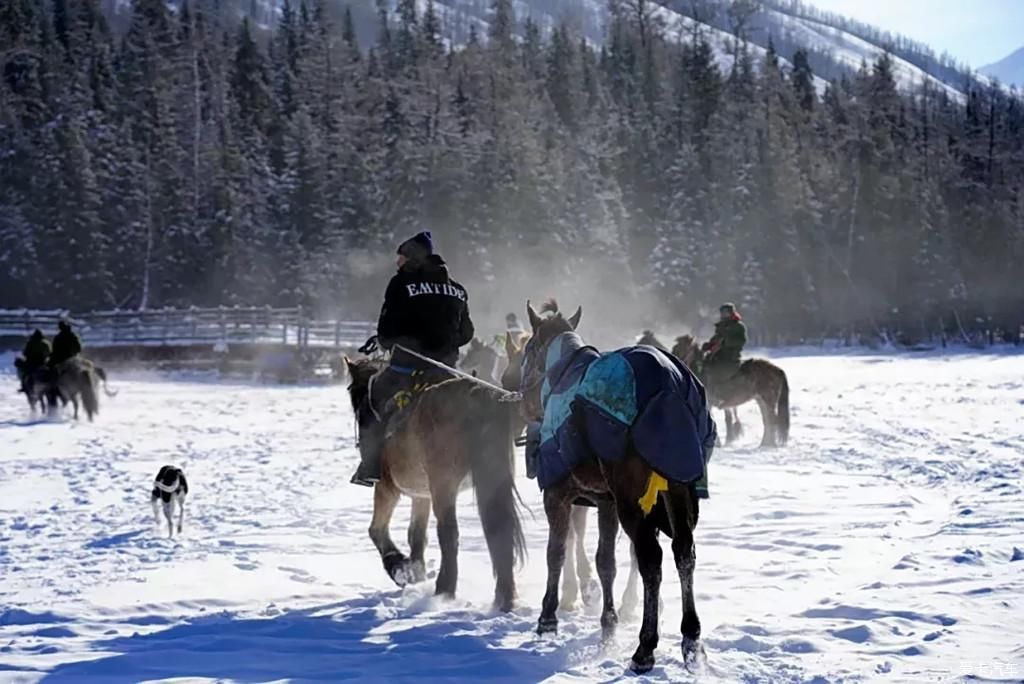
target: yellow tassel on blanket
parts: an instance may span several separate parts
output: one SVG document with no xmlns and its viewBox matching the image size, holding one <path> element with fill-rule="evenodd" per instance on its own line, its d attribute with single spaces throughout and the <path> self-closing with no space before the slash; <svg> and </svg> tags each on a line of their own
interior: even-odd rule
<svg viewBox="0 0 1024 684">
<path fill-rule="evenodd" d="M 667 480 L 656 472 L 652 472 L 649 477 L 647 488 L 644 495 L 637 501 L 645 516 L 649 514 L 657 502 L 658 493 L 668 489 L 668 484 Z"/>
</svg>

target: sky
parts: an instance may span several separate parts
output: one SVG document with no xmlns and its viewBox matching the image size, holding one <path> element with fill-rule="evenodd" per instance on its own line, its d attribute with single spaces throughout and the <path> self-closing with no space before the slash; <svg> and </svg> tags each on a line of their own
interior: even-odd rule
<svg viewBox="0 0 1024 684">
<path fill-rule="evenodd" d="M 1002 59 L 1024 45 L 1024 0 L 808 0 L 809 4 L 875 25 L 886 30 L 902 34 L 929 45 L 939 54 L 945 51 L 974 68 L 979 68 Z"/>
</svg>

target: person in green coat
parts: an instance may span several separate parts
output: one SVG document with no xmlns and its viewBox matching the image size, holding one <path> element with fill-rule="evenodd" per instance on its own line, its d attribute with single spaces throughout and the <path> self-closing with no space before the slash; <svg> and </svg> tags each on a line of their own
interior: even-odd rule
<svg viewBox="0 0 1024 684">
<path fill-rule="evenodd" d="M 701 348 L 706 354 L 704 365 L 704 374 L 710 384 L 722 384 L 727 382 L 739 371 L 741 354 L 747 340 L 746 328 L 734 304 L 725 302 L 719 309 L 720 319 L 715 326 L 715 335 Z"/>
</svg>

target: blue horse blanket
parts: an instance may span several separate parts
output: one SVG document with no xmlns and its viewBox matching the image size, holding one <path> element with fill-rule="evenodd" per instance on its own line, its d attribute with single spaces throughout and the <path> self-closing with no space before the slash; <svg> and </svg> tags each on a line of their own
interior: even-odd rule
<svg viewBox="0 0 1024 684">
<path fill-rule="evenodd" d="M 565 333 L 553 339 L 547 351 L 546 372 L 541 391 L 544 412 L 537 458 L 538 485 L 543 489 L 558 483 L 577 465 L 592 456 L 611 463 L 624 459 L 631 448 L 657 472 L 669 481 L 698 483 L 698 494 L 706 498 L 706 466 L 717 438 L 716 427 L 709 411 L 704 388 L 691 372 L 675 358 L 649 346 L 633 346 L 602 354 L 592 347 L 586 347 L 576 333 Z"/>
</svg>

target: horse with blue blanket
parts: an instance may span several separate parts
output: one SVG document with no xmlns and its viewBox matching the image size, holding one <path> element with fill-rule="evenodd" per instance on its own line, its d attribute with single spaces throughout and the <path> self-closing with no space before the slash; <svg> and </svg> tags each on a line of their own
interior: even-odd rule
<svg viewBox="0 0 1024 684">
<path fill-rule="evenodd" d="M 695 563 L 693 532 L 699 516 L 699 498 L 703 495 L 707 462 L 717 437 L 702 384 L 679 361 L 651 347 L 635 346 L 604 354 L 589 346 L 575 332 L 583 310 L 566 320 L 553 303 L 547 307 L 551 315 L 541 317 L 528 303 L 526 307 L 534 334 L 523 353 L 521 383 L 523 416 L 529 421 L 527 453 L 541 487 L 549 525 L 547 586 L 537 632 L 557 631 L 558 586 L 565 556 L 571 506 L 581 496 L 597 505 L 599 518 L 598 572 L 603 592 L 602 627 L 607 638 L 614 630 L 617 620 L 612 591 L 616 572 L 615 541 L 620 523 L 633 544 L 644 587 L 644 607 L 638 647 L 632 658 L 632 669 L 640 674 L 653 668 L 658 640 L 658 618 L 662 555 L 657 533 L 662 530 L 673 539 L 672 548 L 683 589 L 682 648 L 686 667 L 694 667 L 701 657 L 700 622 L 694 603 L 693 578 Z"/>
</svg>

